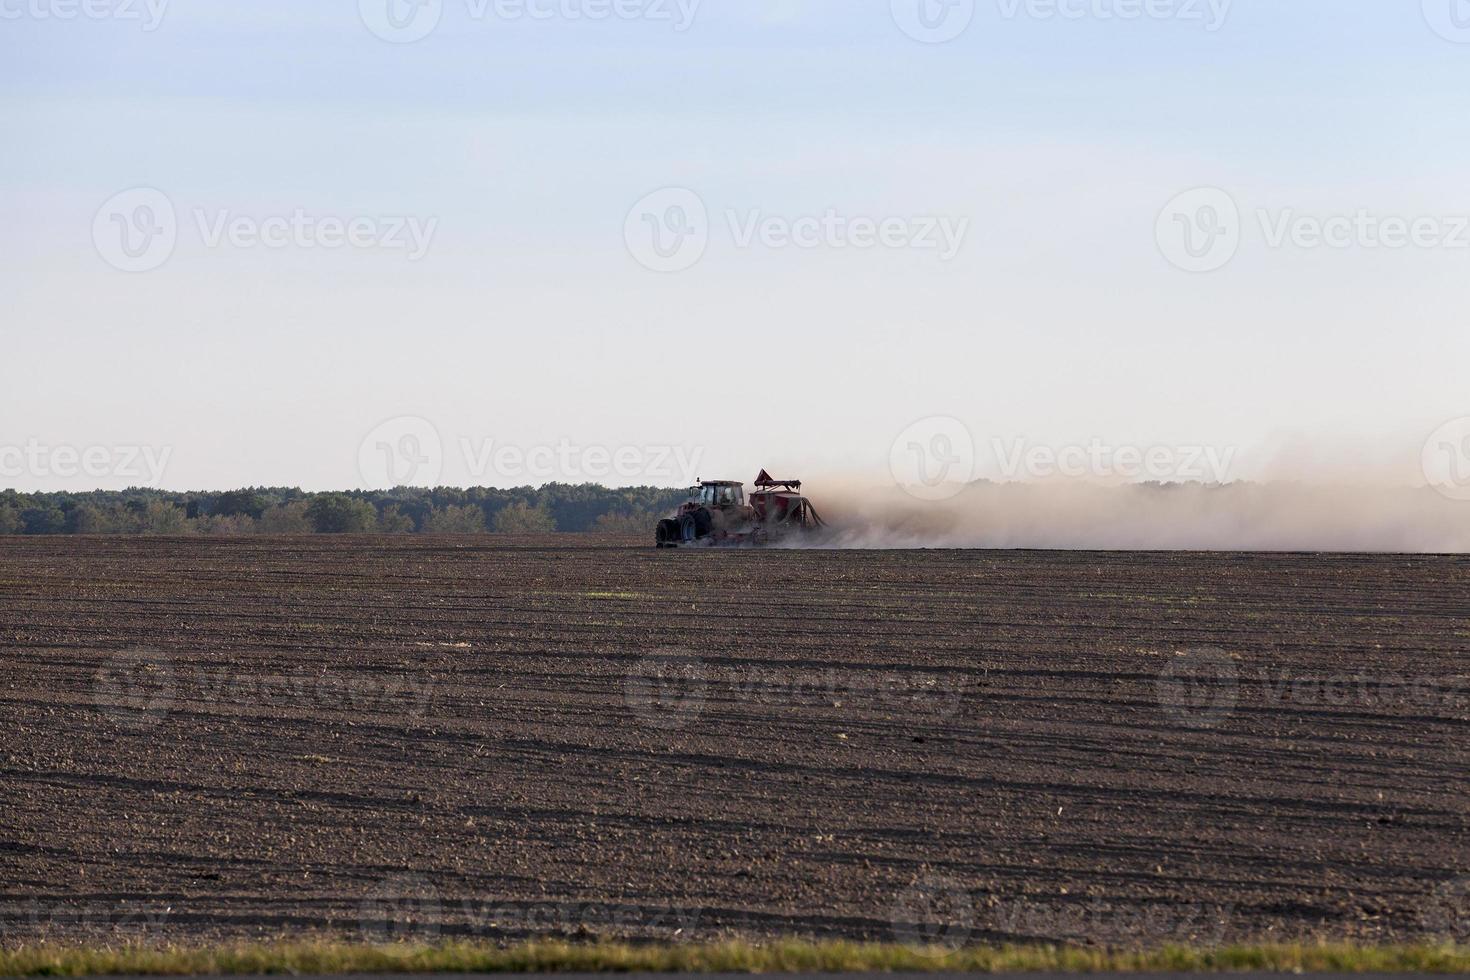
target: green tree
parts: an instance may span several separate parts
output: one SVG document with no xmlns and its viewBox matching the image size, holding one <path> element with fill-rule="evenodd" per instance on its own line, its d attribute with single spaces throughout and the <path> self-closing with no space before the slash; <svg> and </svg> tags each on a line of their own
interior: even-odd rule
<svg viewBox="0 0 1470 980">
<path fill-rule="evenodd" d="M 522 500 L 509 505 L 498 512 L 495 517 L 494 528 L 497 533 L 544 533 L 557 531 L 556 522 L 550 511 L 543 505 L 532 506 Z"/>
<path fill-rule="evenodd" d="M 45 503 L 38 506 L 28 508 L 21 513 L 21 520 L 24 533 L 30 535 L 58 534 L 65 532 L 66 518 L 62 510 L 54 504 Z"/>
<path fill-rule="evenodd" d="M 246 489 L 225 492 L 216 498 L 212 511 L 214 515 L 225 517 L 244 515 L 257 520 L 269 506 L 269 501 L 263 496 L 255 491 Z"/>
<path fill-rule="evenodd" d="M 95 505 L 101 514 L 100 528 L 97 533 L 106 534 L 137 534 L 143 532 L 147 501 L 143 499 L 126 500 L 109 497 L 98 500 Z"/>
<path fill-rule="evenodd" d="M 256 529 L 256 522 L 246 512 L 227 516 L 218 514 L 196 518 L 194 523 L 198 533 L 219 536 L 240 536 L 252 534 Z"/>
<path fill-rule="evenodd" d="M 426 530 L 432 533 L 457 534 L 466 534 L 483 533 L 486 529 L 483 510 L 476 506 L 449 506 L 431 513 L 426 524 Z"/>
<path fill-rule="evenodd" d="M 109 530 L 106 516 L 100 507 L 90 503 L 82 503 L 72 509 L 67 518 L 67 533 L 76 534 L 98 534 L 105 533 Z"/>
<path fill-rule="evenodd" d="M 183 508 L 163 500 L 152 500 L 147 503 L 142 519 L 142 533 L 154 535 L 175 535 L 187 533 L 193 529 Z"/>
<path fill-rule="evenodd" d="M 95 512 L 88 518 L 95 522 L 94 530 L 85 533 L 110 534 L 137 533 L 141 528 L 141 512 L 130 508 L 127 504 L 116 501 L 109 501 L 99 504 L 85 504 L 78 506 L 78 510 L 91 505 Z M 72 523 L 80 522 L 73 512 Z"/>
<path fill-rule="evenodd" d="M 376 511 L 370 503 L 342 494 L 324 494 L 314 498 L 306 508 L 305 516 L 317 533 L 339 534 L 344 533 L 364 533 L 376 529 L 378 519 Z"/>
<path fill-rule="evenodd" d="M 312 533 L 314 527 L 305 514 L 309 504 L 305 501 L 295 501 L 267 508 L 257 523 L 258 533 L 287 535 Z"/>
<path fill-rule="evenodd" d="M 23 494 L 13 490 L 0 490 L 0 534 L 119 533 L 232 533 L 303 534 L 315 531 L 405 533 L 418 529 L 454 533 L 479 533 L 487 522 L 498 531 L 526 533 L 562 532 L 645 533 L 654 515 L 669 511 L 684 493 L 647 487 L 614 489 L 593 485 L 550 484 L 537 488 L 401 488 L 384 492 L 311 494 L 289 487 L 258 487 L 212 493 L 176 493 L 143 488 L 115 491 Z"/>
<path fill-rule="evenodd" d="M 598 533 L 615 534 L 649 534 L 658 521 L 650 514 L 633 511 L 614 511 L 600 515 L 593 524 L 592 530 Z"/>
<path fill-rule="evenodd" d="M 398 504 L 388 504 L 383 509 L 378 521 L 378 529 L 384 533 L 413 533 L 415 529 L 415 523 L 411 517 L 403 513 Z"/>
</svg>

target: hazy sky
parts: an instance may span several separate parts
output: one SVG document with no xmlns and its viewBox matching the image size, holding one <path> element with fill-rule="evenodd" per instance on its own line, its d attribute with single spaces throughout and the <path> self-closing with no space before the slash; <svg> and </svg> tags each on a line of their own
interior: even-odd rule
<svg viewBox="0 0 1470 980">
<path fill-rule="evenodd" d="M 1429 433 L 1470 413 L 1470 128 L 1470 3 L 1454 0 L 1110 0 L 656 0 L 255 0 L 0 0 L 0 201 L 4 295 L 0 378 L 0 486 L 58 489 L 127 485 L 130 447 L 151 447 L 167 488 L 288 484 L 317 489 L 372 485 L 400 452 L 446 483 L 503 485 L 593 475 L 607 482 L 677 484 L 690 477 L 887 469 L 894 452 L 973 439 L 978 476 L 1005 469 L 994 448 L 1140 447 L 1213 448 L 1235 478 L 1294 468 L 1386 468 L 1412 483 Z M 107 453 L 103 477 L 80 472 L 57 447 Z M 620 475 L 586 451 L 624 451 Z"/>
</svg>

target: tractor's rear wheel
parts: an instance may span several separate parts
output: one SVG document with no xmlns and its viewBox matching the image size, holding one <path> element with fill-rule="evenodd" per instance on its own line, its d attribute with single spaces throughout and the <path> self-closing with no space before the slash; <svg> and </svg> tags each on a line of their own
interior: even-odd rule
<svg viewBox="0 0 1470 980">
<path fill-rule="evenodd" d="M 657 523 L 655 535 L 657 548 L 672 548 L 677 546 L 680 531 L 678 523 L 671 519 L 662 519 Z"/>
<path fill-rule="evenodd" d="M 701 538 L 709 535 L 713 528 L 713 521 L 712 516 L 708 510 L 702 508 L 693 512 L 692 516 L 694 520 L 696 536 Z"/>
</svg>

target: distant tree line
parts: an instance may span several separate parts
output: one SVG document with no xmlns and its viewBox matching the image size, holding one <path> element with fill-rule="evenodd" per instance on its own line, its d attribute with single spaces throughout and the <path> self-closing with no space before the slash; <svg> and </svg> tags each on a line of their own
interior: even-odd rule
<svg viewBox="0 0 1470 980">
<path fill-rule="evenodd" d="M 684 491 L 648 487 L 612 489 L 596 485 L 552 484 L 537 488 L 398 488 L 394 490 L 310 493 L 294 488 L 251 488 L 221 492 L 174 492 L 140 488 L 116 491 L 33 493 L 0 490 L 0 535 L 91 534 L 182 534 L 481 533 L 596 532 L 651 533 L 655 520 L 671 511 L 684 497 Z"/>
</svg>

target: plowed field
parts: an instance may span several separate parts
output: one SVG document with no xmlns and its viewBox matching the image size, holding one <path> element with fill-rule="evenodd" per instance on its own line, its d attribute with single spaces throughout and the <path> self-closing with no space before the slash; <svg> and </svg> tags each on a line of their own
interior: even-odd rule
<svg viewBox="0 0 1470 980">
<path fill-rule="evenodd" d="M 543 934 L 681 937 L 804 935 L 960 942 L 1052 940 L 1147 945 L 1326 936 L 1381 941 L 1470 932 L 1470 730 L 1470 558 L 989 552 L 656 551 L 642 542 L 577 536 L 482 538 L 261 539 L 0 538 L 0 941 L 144 934 L 175 941 L 299 934 L 508 938 Z"/>
</svg>

